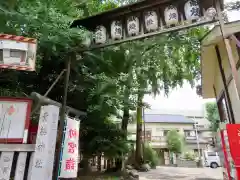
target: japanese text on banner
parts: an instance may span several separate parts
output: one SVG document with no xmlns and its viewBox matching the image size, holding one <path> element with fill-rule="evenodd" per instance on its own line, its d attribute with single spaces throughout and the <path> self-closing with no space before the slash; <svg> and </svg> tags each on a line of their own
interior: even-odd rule
<svg viewBox="0 0 240 180">
<path fill-rule="evenodd" d="M 73 178 L 77 177 L 77 172 L 78 168 L 77 163 L 78 165 L 78 151 L 79 133 L 80 121 L 74 120 L 76 119 L 67 118 L 67 122 L 65 135 L 63 151 L 61 167 L 60 177 L 65 178 Z"/>
</svg>

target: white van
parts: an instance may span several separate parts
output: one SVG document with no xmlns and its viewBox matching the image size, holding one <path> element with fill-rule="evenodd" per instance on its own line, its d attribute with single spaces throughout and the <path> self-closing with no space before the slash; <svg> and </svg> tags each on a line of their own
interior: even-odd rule
<svg viewBox="0 0 240 180">
<path fill-rule="evenodd" d="M 221 166 L 220 159 L 220 158 L 217 152 L 213 152 L 205 151 L 204 154 L 205 166 L 207 167 L 216 168 Z"/>
</svg>

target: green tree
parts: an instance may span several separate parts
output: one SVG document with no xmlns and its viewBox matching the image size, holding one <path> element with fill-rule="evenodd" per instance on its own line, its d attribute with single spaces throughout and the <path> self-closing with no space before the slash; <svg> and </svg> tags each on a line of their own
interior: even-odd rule
<svg viewBox="0 0 240 180">
<path fill-rule="evenodd" d="M 116 114 L 121 104 L 116 95 L 118 91 L 115 87 L 111 88 L 104 88 L 105 81 L 118 82 L 118 75 L 104 66 L 99 67 L 96 63 L 91 61 L 91 56 L 87 54 L 79 54 L 78 51 L 81 46 L 81 41 L 84 36 L 84 31 L 80 29 L 69 28 L 71 22 L 79 17 L 84 16 L 83 12 L 94 13 L 91 9 L 91 1 L 88 1 L 89 8 L 76 8 L 83 6 L 86 1 L 66 1 L 61 0 L 47 1 L 36 0 L 30 1 L 13 1 L 13 5 L 9 2 L 0 2 L 1 12 L 1 22 L 4 21 L 4 25 L 0 27 L 0 32 L 19 35 L 36 38 L 38 39 L 37 72 L 20 72 L 5 70 L 0 73 L 1 89 L 1 95 L 28 96 L 32 91 L 36 91 L 41 94 L 45 93 L 50 85 L 64 68 L 64 63 L 72 53 L 74 57 L 71 68 L 70 85 L 68 91 L 68 105 L 81 110 L 88 112 L 88 117 L 82 120 L 81 126 L 82 130 L 86 135 L 81 136 L 81 141 L 83 144 L 83 152 L 88 155 L 92 155 L 104 152 L 110 156 L 110 154 L 119 154 L 125 152 L 126 139 L 119 129 L 112 123 L 104 121 L 112 114 Z M 62 78 L 59 82 L 49 94 L 50 98 L 61 102 L 62 98 L 63 81 Z M 109 60 L 108 64 L 109 66 L 114 63 L 108 59 L 112 53 L 106 50 L 104 60 Z M 99 51 L 91 53 L 98 58 L 103 54 Z M 104 2 L 101 7 L 104 11 Z M 99 145 L 104 143 L 104 147 Z M 108 132 L 113 136 L 109 136 Z"/>
<path fill-rule="evenodd" d="M 138 162 L 141 156 L 140 138 L 142 118 L 143 96 L 150 93 L 156 94 L 164 90 L 166 95 L 173 88 L 182 84 L 184 79 L 188 80 L 193 85 L 194 79 L 198 77 L 200 68 L 199 53 L 200 44 L 198 40 L 206 31 L 201 28 L 197 28 L 181 33 L 173 33 L 140 41 L 122 44 L 121 46 L 105 48 L 104 51 L 97 50 L 90 53 L 79 54 L 78 50 L 82 47 L 81 42 L 85 35 L 85 31 L 80 29 L 68 28 L 73 19 L 90 15 L 118 6 L 115 1 L 81 0 L 27 0 L 23 1 L 12 0 L 10 1 L 0 1 L 0 22 L 4 25 L 0 27 L 0 32 L 38 38 L 37 72 L 20 72 L 4 70 L 0 73 L 1 94 L 13 95 L 17 96 L 28 95 L 34 90 L 43 95 L 50 85 L 64 68 L 64 64 L 71 54 L 74 56 L 71 68 L 70 85 L 68 91 L 68 105 L 88 112 L 88 117 L 82 121 L 83 132 L 86 132 L 86 136 L 81 137 L 85 150 L 82 152 L 87 153 L 87 149 L 95 147 L 98 141 L 102 142 L 106 138 L 102 131 L 96 132 L 91 129 L 104 129 L 106 133 L 109 127 L 115 130 L 113 126 L 104 121 L 112 114 L 118 116 L 118 110 L 124 111 L 123 116 L 122 129 L 126 132 L 130 109 L 137 109 L 138 134 L 137 139 L 137 153 L 136 158 Z M 48 96 L 57 101 L 61 101 L 62 96 L 63 83 L 61 79 Z M 98 144 L 97 152 L 101 152 L 108 151 Z M 120 3 L 126 3 L 124 0 Z M 115 141 L 107 141 L 114 143 Z M 90 153 L 96 153 L 96 151 Z"/>
<path fill-rule="evenodd" d="M 226 2 L 225 8 L 229 11 L 235 10 L 239 10 L 240 8 L 240 1 L 236 1 L 234 2 L 235 1 L 227 3 Z"/>
<path fill-rule="evenodd" d="M 219 116 L 217 104 L 214 102 L 210 102 L 212 103 L 206 103 L 205 108 L 206 106 L 207 118 L 211 124 L 211 126 L 210 127 L 213 132 L 217 132 L 217 131 L 219 127 L 220 118 Z"/>
<path fill-rule="evenodd" d="M 173 129 L 173 130 L 168 131 L 167 136 L 167 145 L 170 152 L 170 156 L 171 156 L 170 158 L 173 163 L 173 153 L 177 154 L 182 152 L 184 147 L 184 138 L 177 130 Z"/>
<path fill-rule="evenodd" d="M 159 158 L 157 153 L 149 144 L 145 143 L 144 146 L 144 161 L 150 164 L 150 166 L 154 168 L 155 167 L 157 166 L 159 162 Z"/>
<path fill-rule="evenodd" d="M 173 130 L 168 131 L 167 136 L 167 142 L 168 148 L 171 152 L 176 153 L 181 153 L 183 149 L 184 145 L 184 138 L 177 130 L 173 129 Z"/>
<path fill-rule="evenodd" d="M 141 143 L 140 138 L 142 130 L 142 109 L 144 105 L 143 100 L 144 95 L 152 93 L 154 95 L 163 92 L 167 95 L 171 89 L 182 85 L 184 80 L 186 80 L 193 86 L 194 84 L 194 80 L 199 78 L 200 73 L 199 72 L 200 66 L 199 55 L 200 45 L 198 41 L 199 37 L 203 36 L 206 30 L 202 28 L 195 28 L 188 31 L 183 32 L 172 33 L 158 37 L 156 37 L 139 42 L 135 42 L 131 47 L 133 49 L 129 53 L 132 57 L 131 59 L 135 60 L 135 63 L 133 71 L 133 77 L 135 77 L 136 90 L 137 100 L 137 130 L 136 153 L 136 160 L 138 164 L 142 156 L 141 153 Z"/>
</svg>

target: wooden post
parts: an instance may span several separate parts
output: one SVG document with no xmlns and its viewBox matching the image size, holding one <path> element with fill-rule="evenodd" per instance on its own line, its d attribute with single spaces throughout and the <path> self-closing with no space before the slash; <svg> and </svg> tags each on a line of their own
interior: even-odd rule
<svg viewBox="0 0 240 180">
<path fill-rule="evenodd" d="M 58 178 L 58 174 L 60 167 L 60 160 L 61 152 L 63 137 L 64 126 L 65 118 L 67 99 L 68 88 L 69 82 L 70 73 L 71 61 L 71 55 L 66 63 L 66 71 L 64 85 L 64 90 L 63 97 L 62 106 L 60 114 L 60 121 L 58 135 L 59 138 L 56 151 L 56 154 L 54 170 L 54 180 L 57 180 Z"/>
<path fill-rule="evenodd" d="M 237 68 L 236 67 L 236 62 L 235 62 L 231 46 L 230 41 L 229 39 L 225 39 L 224 42 L 225 40 L 225 44 L 226 46 L 227 52 L 229 59 L 229 61 L 232 72 L 233 79 L 234 79 L 237 91 L 237 97 L 239 101 L 240 95 L 240 82 Z"/>
<path fill-rule="evenodd" d="M 236 63 L 235 63 L 233 54 L 229 39 L 227 38 L 227 34 L 225 32 L 224 26 L 224 22 L 222 18 L 221 10 L 220 5 L 220 0 L 215 0 L 216 4 L 216 9 L 219 21 L 220 28 L 223 39 L 224 44 L 227 52 L 229 62 L 231 69 L 232 75 L 234 80 L 235 86 L 237 90 L 237 97 L 239 101 L 240 95 L 240 80 L 238 76 L 238 72 L 236 67 Z"/>
<path fill-rule="evenodd" d="M 227 106 L 229 110 L 230 121 L 233 123 L 235 123 L 235 119 L 234 116 L 231 102 L 228 89 L 228 85 L 227 84 L 225 75 L 224 70 L 222 64 L 222 60 L 220 54 L 220 52 L 218 46 L 215 46 L 215 47 L 217 58 L 219 69 L 222 79 L 224 88 L 224 91 L 226 99 Z"/>
</svg>

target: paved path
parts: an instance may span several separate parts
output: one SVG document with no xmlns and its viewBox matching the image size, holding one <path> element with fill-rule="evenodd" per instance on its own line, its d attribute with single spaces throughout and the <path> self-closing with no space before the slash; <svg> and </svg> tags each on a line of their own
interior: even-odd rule
<svg viewBox="0 0 240 180">
<path fill-rule="evenodd" d="M 148 172 L 143 172 L 139 173 L 140 177 L 140 180 L 223 180 L 221 168 L 214 169 L 208 168 L 190 168 L 170 167 L 157 167 L 157 169 L 151 170 Z"/>
</svg>

